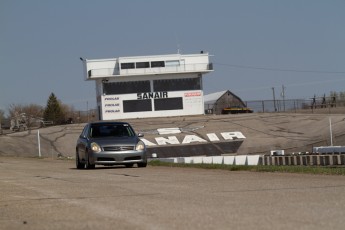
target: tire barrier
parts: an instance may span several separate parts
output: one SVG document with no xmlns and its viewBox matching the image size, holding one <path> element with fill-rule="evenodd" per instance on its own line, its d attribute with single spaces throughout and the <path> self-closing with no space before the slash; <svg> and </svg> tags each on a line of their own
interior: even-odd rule
<svg viewBox="0 0 345 230">
<path fill-rule="evenodd" d="M 330 166 L 345 165 L 345 154 L 332 154 L 328 155 L 306 155 L 284 156 L 263 156 L 262 165 L 276 165 L 280 166 L 289 165 L 313 166 Z"/>
<path fill-rule="evenodd" d="M 285 156 L 287 155 L 280 156 L 258 155 L 249 155 L 227 156 L 206 156 L 190 157 L 154 158 L 150 158 L 149 161 L 156 160 L 164 162 L 173 163 L 198 164 L 213 164 L 236 165 L 253 165 L 251 166 L 260 165 L 285 166 L 336 166 L 345 165 L 345 154 L 332 154 L 328 155 L 299 155 Z"/>
</svg>

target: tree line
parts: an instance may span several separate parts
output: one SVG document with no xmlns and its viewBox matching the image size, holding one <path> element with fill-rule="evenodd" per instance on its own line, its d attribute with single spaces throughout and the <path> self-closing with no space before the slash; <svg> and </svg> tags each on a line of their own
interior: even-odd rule
<svg viewBox="0 0 345 230">
<path fill-rule="evenodd" d="M 25 114 L 27 125 L 30 128 L 30 123 L 34 120 L 41 120 L 49 124 L 58 125 L 77 122 L 86 122 L 90 119 L 95 119 L 95 114 L 86 114 L 76 110 L 71 106 L 64 104 L 56 97 L 54 93 L 51 93 L 48 99 L 45 107 L 35 104 L 24 105 L 18 104 L 11 104 L 8 109 L 8 115 L 6 116 L 4 111 L 0 109 L 0 121 L 9 120 L 21 116 Z"/>
</svg>

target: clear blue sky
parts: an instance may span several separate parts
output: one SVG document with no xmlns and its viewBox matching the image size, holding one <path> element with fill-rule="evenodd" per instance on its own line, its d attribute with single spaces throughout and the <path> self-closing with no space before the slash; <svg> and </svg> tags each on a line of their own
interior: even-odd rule
<svg viewBox="0 0 345 230">
<path fill-rule="evenodd" d="M 93 81 L 84 81 L 82 64 L 78 57 L 91 59 L 146 55 L 155 55 L 177 53 L 178 46 L 183 54 L 198 53 L 203 50 L 212 54 L 211 60 L 214 64 L 214 72 L 204 76 L 204 90 L 206 94 L 228 89 L 245 100 L 257 100 L 272 99 L 272 87 L 274 87 L 278 98 L 283 84 L 286 88 L 286 99 L 311 98 L 314 94 L 318 96 L 327 95 L 332 91 L 341 92 L 345 91 L 345 0 L 339 0 L 197 0 L 176 0 L 172 1 L 156 0 L 83 0 L 46 0 L 0 0 L 0 109 L 7 111 L 9 104 L 37 104 L 45 106 L 51 91 L 65 104 L 73 105 L 77 109 L 86 110 L 86 106 L 95 107 L 95 86 Z"/>
</svg>

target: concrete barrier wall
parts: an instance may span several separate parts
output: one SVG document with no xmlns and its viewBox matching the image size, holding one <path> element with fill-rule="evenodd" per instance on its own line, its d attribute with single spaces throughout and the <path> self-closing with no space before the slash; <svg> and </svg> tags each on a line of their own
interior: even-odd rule
<svg viewBox="0 0 345 230">
<path fill-rule="evenodd" d="M 158 160 L 163 162 L 174 163 L 196 164 L 215 164 L 236 165 L 259 165 L 262 161 L 263 155 L 241 155 L 237 156 L 221 156 L 199 157 L 189 157 L 167 158 L 152 158 L 148 160 Z"/>
<path fill-rule="evenodd" d="M 234 165 L 247 165 L 247 155 L 242 155 L 238 156 L 235 156 L 235 160 Z"/>
<path fill-rule="evenodd" d="M 225 157 L 221 156 L 214 156 L 213 158 L 212 156 L 213 162 L 213 164 L 223 164 L 223 158 Z"/>
<path fill-rule="evenodd" d="M 223 159 L 223 163 L 226 165 L 234 165 L 235 156 L 224 156 Z"/>
<path fill-rule="evenodd" d="M 260 165 L 262 161 L 262 157 L 264 156 L 260 155 L 248 155 L 247 158 L 247 165 Z"/>
<path fill-rule="evenodd" d="M 213 164 L 236 165 L 262 165 L 285 166 L 291 165 L 308 166 L 330 166 L 345 165 L 345 154 L 334 154 L 330 155 L 305 155 L 283 156 L 276 156 L 254 155 L 223 156 L 195 157 L 188 157 L 166 158 L 152 158 L 149 160 L 158 160 L 164 162 L 175 163 L 198 164 Z"/>
</svg>

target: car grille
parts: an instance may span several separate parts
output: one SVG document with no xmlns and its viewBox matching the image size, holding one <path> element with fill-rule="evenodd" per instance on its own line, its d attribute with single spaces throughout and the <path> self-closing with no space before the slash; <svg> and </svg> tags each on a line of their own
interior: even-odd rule
<svg viewBox="0 0 345 230">
<path fill-rule="evenodd" d="M 136 156 L 132 157 L 127 157 L 123 160 L 141 160 L 141 157 L 139 156 Z"/>
<path fill-rule="evenodd" d="M 99 157 L 98 156 L 97 161 L 115 161 L 115 159 L 113 158 Z"/>
<path fill-rule="evenodd" d="M 106 146 L 108 147 L 103 147 L 104 151 L 123 151 L 134 150 L 135 147 L 133 146 Z"/>
</svg>

